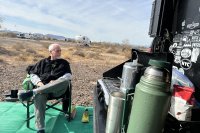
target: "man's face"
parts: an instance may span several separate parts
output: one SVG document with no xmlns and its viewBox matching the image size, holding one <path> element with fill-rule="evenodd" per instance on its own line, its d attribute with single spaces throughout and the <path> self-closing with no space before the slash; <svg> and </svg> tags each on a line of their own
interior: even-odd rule
<svg viewBox="0 0 200 133">
<path fill-rule="evenodd" d="M 54 48 L 51 52 L 50 50 L 51 57 L 55 58 L 53 59 L 60 58 L 61 54 L 61 48 L 58 46 L 54 47 Z"/>
</svg>

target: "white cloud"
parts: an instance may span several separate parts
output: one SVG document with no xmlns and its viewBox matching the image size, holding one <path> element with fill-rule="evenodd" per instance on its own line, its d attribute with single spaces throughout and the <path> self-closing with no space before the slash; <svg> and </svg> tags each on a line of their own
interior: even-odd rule
<svg viewBox="0 0 200 133">
<path fill-rule="evenodd" d="M 10 27 L 12 30 L 17 31 L 23 32 L 26 33 L 35 33 L 48 34 L 52 34 L 61 35 L 59 34 L 61 33 L 50 30 L 48 30 L 36 29 L 37 28 L 21 25 L 14 25 L 11 23 L 4 23 L 3 25 L 2 23 L 2 28 L 3 30 L 8 29 L 5 27 Z M 29 32 L 30 31 L 32 32 Z"/>
<path fill-rule="evenodd" d="M 16 21 L 14 22 L 6 21 L 8 28 L 16 25 L 24 30 L 31 32 L 38 31 L 42 33 L 48 33 L 46 32 L 56 33 L 62 35 L 73 37 L 78 34 L 87 35 L 93 40 L 99 41 L 103 41 L 120 42 L 125 39 L 129 39 L 131 43 L 138 44 L 149 44 L 150 40 L 148 36 L 149 23 L 150 19 L 151 0 L 143 1 L 136 0 L 132 1 L 106 0 L 96 0 L 92 1 L 88 0 L 75 0 L 77 1 L 69 0 L 48 0 L 48 2 L 45 0 L 33 0 L 35 1 L 19 0 L 14 2 L 10 0 L 5 0 L 7 1 L 0 0 L 0 13 L 4 16 L 10 18 L 14 17 Z M 32 27 L 28 27 L 33 23 L 38 26 Z M 40 27 L 40 30 L 35 28 Z M 28 24 L 24 24 L 25 21 Z M 54 29 L 57 27 L 56 31 Z"/>
</svg>

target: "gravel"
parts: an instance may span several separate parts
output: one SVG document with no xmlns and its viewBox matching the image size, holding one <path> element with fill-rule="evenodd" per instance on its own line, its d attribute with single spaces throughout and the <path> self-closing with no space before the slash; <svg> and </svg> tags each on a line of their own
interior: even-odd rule
<svg viewBox="0 0 200 133">
<path fill-rule="evenodd" d="M 75 105 L 92 106 L 93 104 L 93 90 L 96 85 L 97 80 L 101 78 L 103 73 L 114 66 L 114 64 L 110 65 L 103 63 L 95 62 L 91 60 L 92 61 L 87 61 L 71 62 L 71 67 L 73 76 L 72 83 L 72 104 Z M 21 84 L 26 75 L 26 67 L 29 65 L 21 63 L 12 65 L 1 62 L 0 63 L 0 101 L 4 101 L 5 96 L 3 95 L 10 93 L 10 90 L 15 89 L 22 89 L 22 88 Z"/>
</svg>

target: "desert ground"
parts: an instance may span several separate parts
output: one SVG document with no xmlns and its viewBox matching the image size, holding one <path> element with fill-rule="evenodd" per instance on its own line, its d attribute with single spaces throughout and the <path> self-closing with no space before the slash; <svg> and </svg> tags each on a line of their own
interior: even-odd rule
<svg viewBox="0 0 200 133">
<path fill-rule="evenodd" d="M 4 94 L 8 94 L 12 89 L 22 89 L 22 82 L 26 75 L 26 70 L 27 66 L 35 63 L 43 58 L 48 57 L 48 48 L 49 44 L 54 43 L 60 43 L 62 46 L 62 57 L 70 62 L 70 64 L 73 76 L 72 81 L 72 101 L 73 105 L 93 106 L 93 90 L 96 85 L 96 81 L 102 77 L 103 72 L 104 72 L 121 63 L 129 59 L 130 58 L 131 50 L 130 46 L 122 45 L 114 45 L 102 43 L 92 43 L 91 47 L 86 47 L 81 45 L 74 42 L 70 42 L 50 40 L 35 40 L 15 38 L 5 37 L 0 37 L 0 101 L 4 101 Z"/>
</svg>

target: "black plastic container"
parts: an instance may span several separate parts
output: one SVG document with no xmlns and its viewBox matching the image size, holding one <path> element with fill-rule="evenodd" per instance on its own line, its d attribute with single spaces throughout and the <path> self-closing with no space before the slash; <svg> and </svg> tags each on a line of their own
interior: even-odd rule
<svg viewBox="0 0 200 133">
<path fill-rule="evenodd" d="M 162 133 L 199 133 L 200 131 L 199 132 L 200 122 L 200 110 L 199 108 L 196 108 L 192 109 L 192 116 L 191 121 L 179 121 L 170 114 L 168 112 L 168 115 L 166 119 L 164 130 L 164 132 Z"/>
</svg>

